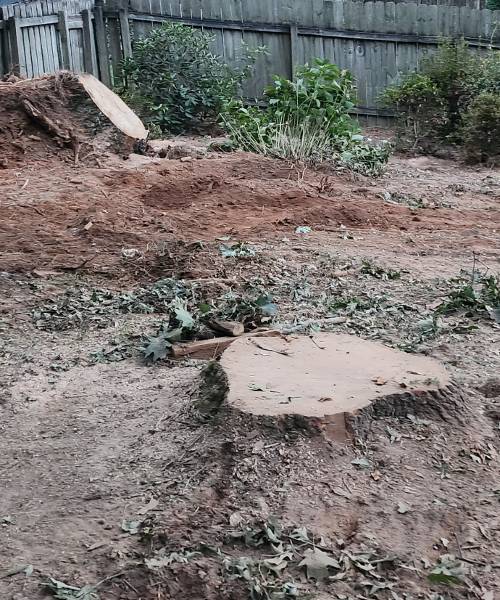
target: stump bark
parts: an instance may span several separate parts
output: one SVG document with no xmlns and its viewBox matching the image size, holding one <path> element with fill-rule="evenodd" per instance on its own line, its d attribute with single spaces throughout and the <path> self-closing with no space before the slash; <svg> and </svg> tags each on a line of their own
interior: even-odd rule
<svg viewBox="0 0 500 600">
<path fill-rule="evenodd" d="M 324 333 L 313 336 L 297 336 L 289 338 L 266 337 L 237 339 L 225 350 L 219 363 L 211 362 L 202 372 L 198 407 L 205 414 L 214 414 L 223 407 L 258 417 L 289 423 L 291 419 L 315 430 L 322 431 L 327 438 L 341 441 L 353 436 L 365 436 L 373 419 L 384 417 L 404 417 L 412 415 L 442 420 L 461 420 L 464 403 L 463 397 L 443 365 L 431 358 L 407 354 L 374 342 L 363 340 L 354 336 Z"/>
</svg>

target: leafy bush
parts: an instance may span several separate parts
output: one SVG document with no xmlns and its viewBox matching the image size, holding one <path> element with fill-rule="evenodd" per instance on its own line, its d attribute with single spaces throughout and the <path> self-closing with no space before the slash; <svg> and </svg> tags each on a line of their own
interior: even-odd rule
<svg viewBox="0 0 500 600">
<path fill-rule="evenodd" d="M 399 126 L 400 147 L 415 149 L 419 144 L 433 138 L 447 123 L 445 104 L 438 87 L 428 76 L 417 73 L 412 73 L 403 78 L 400 84 L 392 86 L 386 89 L 383 96 L 384 104 L 395 107 L 400 116 Z"/>
<path fill-rule="evenodd" d="M 485 92 L 480 94 L 473 100 L 463 118 L 463 125 L 461 130 L 466 158 L 471 162 L 486 162 L 492 165 L 500 165 L 500 94 Z"/>
<path fill-rule="evenodd" d="M 165 132 L 179 133 L 215 123 L 223 105 L 237 94 L 243 82 L 250 73 L 254 55 L 248 54 L 242 58 L 242 65 L 234 68 L 226 64 L 210 50 L 213 37 L 180 24 L 165 23 L 135 43 L 133 55 L 123 62 L 121 76 L 123 82 L 119 91 L 141 115 L 147 124 Z"/>
<path fill-rule="evenodd" d="M 229 102 L 223 114 L 223 123 L 236 146 L 245 150 L 277 158 L 312 164 L 331 162 L 372 175 L 380 174 L 389 156 L 389 146 L 379 147 L 366 144 L 357 124 L 348 113 L 355 105 L 355 87 L 351 74 L 324 60 L 316 59 L 312 66 L 306 65 L 297 70 L 296 80 L 291 81 L 281 77 L 275 77 L 272 85 L 263 90 L 267 105 L 265 109 L 245 106 L 241 101 Z"/>
<path fill-rule="evenodd" d="M 342 137 L 356 130 L 357 127 L 348 112 L 355 106 L 356 92 L 352 75 L 347 70 L 342 70 L 336 65 L 324 60 L 316 59 L 312 66 L 307 65 L 297 69 L 295 81 L 291 81 L 281 77 L 275 77 L 273 83 L 265 89 L 264 93 L 273 114 L 279 117 L 283 116 L 287 120 L 291 119 L 297 123 L 307 123 L 321 128 L 329 132 L 332 137 Z"/>
<path fill-rule="evenodd" d="M 486 8 L 490 9 L 491 10 L 500 10 L 500 0 L 487 0 L 486 4 Z"/>
<path fill-rule="evenodd" d="M 466 135 L 469 139 L 467 152 L 470 158 L 474 155 L 481 161 L 483 154 L 478 146 L 475 153 L 470 152 L 474 141 L 470 133 L 471 121 L 478 118 L 478 108 L 475 104 L 477 96 L 487 93 L 492 112 L 490 118 L 495 119 L 495 104 L 490 95 L 500 95 L 500 53 L 490 50 L 482 55 L 469 49 L 468 44 L 464 41 L 445 40 L 439 46 L 438 50 L 422 61 L 420 71 L 408 74 L 398 83 L 387 88 L 382 95 L 382 103 L 395 109 L 400 118 L 399 145 L 404 149 L 433 150 L 444 143 L 449 144 L 464 145 Z M 481 102 L 482 120 L 486 122 L 486 98 Z M 475 117 L 466 116 L 474 105 Z M 469 134 L 465 134 L 466 122 L 469 129 Z"/>
</svg>

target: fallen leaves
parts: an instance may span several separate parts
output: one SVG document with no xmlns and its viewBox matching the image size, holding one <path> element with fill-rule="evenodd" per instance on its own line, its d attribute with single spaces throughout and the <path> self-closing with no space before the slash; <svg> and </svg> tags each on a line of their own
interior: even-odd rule
<svg viewBox="0 0 500 600">
<path fill-rule="evenodd" d="M 329 568 L 341 569 L 341 566 L 338 561 L 325 552 L 317 548 L 310 548 L 305 551 L 303 560 L 299 563 L 299 567 L 305 567 L 308 578 L 316 579 L 318 581 L 325 579 L 329 576 Z"/>
</svg>

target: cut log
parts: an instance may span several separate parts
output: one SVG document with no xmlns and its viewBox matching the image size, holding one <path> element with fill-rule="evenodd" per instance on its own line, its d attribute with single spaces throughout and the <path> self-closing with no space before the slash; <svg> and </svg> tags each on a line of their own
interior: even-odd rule
<svg viewBox="0 0 500 600">
<path fill-rule="evenodd" d="M 192 342 L 174 344 L 172 347 L 172 355 L 174 358 L 191 357 L 202 359 L 213 359 L 220 355 L 231 343 L 235 341 L 235 337 L 221 337 L 205 340 L 199 340 Z"/>
<path fill-rule="evenodd" d="M 214 319 L 209 322 L 209 325 L 214 331 L 222 333 L 228 336 L 238 337 L 244 333 L 244 326 L 242 323 L 233 321 L 226 321 Z"/>
<path fill-rule="evenodd" d="M 147 139 L 148 135 L 148 131 L 139 118 L 125 102 L 116 94 L 94 76 L 88 73 L 83 73 L 78 75 L 78 80 L 81 84 L 97 107 L 113 124 L 118 129 L 125 135 L 137 141 Z"/>
<path fill-rule="evenodd" d="M 464 401 L 458 390 L 452 383 L 445 367 L 431 358 L 407 354 L 374 342 L 363 340 L 354 336 L 325 333 L 314 336 L 298 336 L 287 339 L 272 337 L 257 340 L 247 337 L 238 338 L 228 345 L 218 365 L 225 375 L 217 380 L 221 384 L 218 390 L 203 391 L 203 398 L 212 398 L 217 408 L 223 404 L 231 409 L 258 416 L 279 419 L 292 416 L 306 419 L 311 426 L 322 431 L 329 439 L 344 440 L 351 435 L 365 435 L 373 419 L 383 416 L 406 416 L 411 414 L 441 419 L 460 418 Z M 202 375 L 202 389 L 213 386 L 214 376 L 206 381 Z"/>
<path fill-rule="evenodd" d="M 177 343 L 172 346 L 172 354 L 173 358 L 178 358 L 189 357 L 199 359 L 212 360 L 218 357 L 235 341 L 240 338 L 227 337 L 222 337 L 183 343 Z M 247 339 L 249 338 L 265 336 L 268 337 L 282 337 L 281 332 L 270 330 L 260 331 L 259 329 L 241 336 Z"/>
</svg>

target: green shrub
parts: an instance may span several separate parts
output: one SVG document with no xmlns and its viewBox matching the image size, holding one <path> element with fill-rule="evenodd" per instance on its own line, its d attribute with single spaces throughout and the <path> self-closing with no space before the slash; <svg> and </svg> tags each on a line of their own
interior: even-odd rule
<svg viewBox="0 0 500 600">
<path fill-rule="evenodd" d="M 223 123 L 236 147 L 268 156 L 314 165 L 330 162 L 371 175 L 377 175 L 382 172 L 389 155 L 389 146 L 381 148 L 366 144 L 349 112 L 355 105 L 355 86 L 351 74 L 326 61 L 317 59 L 311 66 L 306 65 L 298 69 L 295 80 L 291 81 L 281 77 L 275 77 L 272 85 L 265 89 L 264 96 L 267 101 L 267 108 L 249 107 L 240 101 L 233 101 L 227 104 L 223 116 Z"/>
<path fill-rule="evenodd" d="M 165 23 L 135 43 L 133 55 L 123 62 L 121 75 L 122 83 L 119 91 L 141 115 L 148 124 L 163 132 L 181 133 L 215 123 L 223 105 L 237 94 L 243 82 L 250 73 L 253 56 L 243 57 L 241 67 L 230 67 L 211 51 L 212 36 L 179 24 Z"/>
<path fill-rule="evenodd" d="M 500 10 L 500 0 L 487 0 L 486 4 L 486 8 L 490 9 L 491 10 Z"/>
<path fill-rule="evenodd" d="M 352 74 L 325 60 L 316 59 L 311 66 L 306 65 L 297 69 L 295 80 L 291 81 L 281 77 L 275 77 L 273 83 L 265 89 L 264 93 L 273 114 L 279 117 L 283 115 L 286 119 L 290 118 L 297 123 L 309 123 L 327 130 L 332 137 L 342 137 L 357 129 L 355 122 L 350 118 L 349 111 L 355 106 L 356 92 Z"/>
<path fill-rule="evenodd" d="M 473 137 L 471 131 L 473 117 L 467 117 L 478 96 L 485 94 L 500 95 L 500 53 L 491 49 L 482 54 L 470 50 L 465 40 L 443 40 L 436 51 L 422 60 L 419 72 L 408 74 L 398 83 L 386 88 L 381 98 L 383 104 L 394 108 L 399 117 L 399 147 L 433 151 L 438 145 L 447 144 L 464 145 L 465 120 L 468 124 L 468 156 L 472 161 L 472 156 L 485 157 L 482 147 L 477 147 L 476 152 L 472 152 Z M 481 120 L 486 124 L 486 104 L 490 105 L 492 112 L 490 116 L 491 125 L 496 117 L 495 108 L 496 104 L 489 95 L 489 100 L 481 102 Z M 476 119 L 474 127 L 478 131 L 478 105 L 473 111 Z"/>
<path fill-rule="evenodd" d="M 418 73 L 410 73 L 404 77 L 400 83 L 387 88 L 382 95 L 382 100 L 385 105 L 394 107 L 399 115 L 399 129 L 400 147 L 407 149 L 422 149 L 423 145 L 427 146 L 439 137 L 440 133 L 447 124 L 447 116 L 444 100 L 438 87 L 428 76 Z"/>
<path fill-rule="evenodd" d="M 500 165 L 500 94 L 482 92 L 471 103 L 463 117 L 463 125 L 461 131 L 466 158 L 471 162 L 485 162 L 491 165 Z"/>
</svg>

